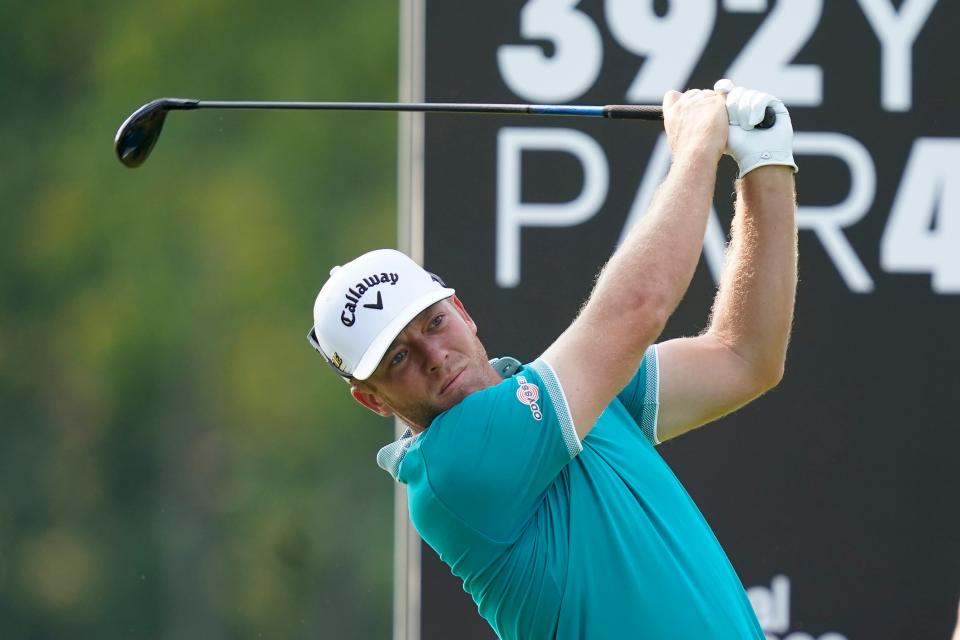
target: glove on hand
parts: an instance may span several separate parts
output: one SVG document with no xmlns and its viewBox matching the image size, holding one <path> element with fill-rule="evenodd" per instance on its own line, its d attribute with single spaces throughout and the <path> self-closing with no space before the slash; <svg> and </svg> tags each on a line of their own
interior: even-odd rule
<svg viewBox="0 0 960 640">
<path fill-rule="evenodd" d="M 730 155 L 738 164 L 741 178 L 755 168 L 766 165 L 783 165 L 791 167 L 794 172 L 798 171 L 792 152 L 793 129 L 789 113 L 782 101 L 769 94 L 736 86 L 729 79 L 720 79 L 714 86 L 714 91 L 725 96 L 730 126 L 725 154 Z M 776 114 L 776 123 L 770 129 L 756 129 L 755 126 L 763 120 L 767 106 L 772 107 Z"/>
</svg>

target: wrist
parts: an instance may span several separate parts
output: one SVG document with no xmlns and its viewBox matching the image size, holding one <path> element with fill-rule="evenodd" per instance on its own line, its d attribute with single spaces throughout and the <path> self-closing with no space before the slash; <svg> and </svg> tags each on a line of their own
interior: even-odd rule
<svg viewBox="0 0 960 640">
<path fill-rule="evenodd" d="M 688 144 L 673 151 L 673 164 L 678 164 L 694 166 L 702 166 L 714 172 L 724 153 L 724 147 L 720 146 L 704 141 L 699 141 Z"/>
<path fill-rule="evenodd" d="M 772 194 L 794 193 L 795 183 L 793 168 L 786 165 L 764 165 L 755 168 L 736 182 L 738 191 L 750 201 L 754 201 L 758 198 L 763 199 Z"/>
</svg>

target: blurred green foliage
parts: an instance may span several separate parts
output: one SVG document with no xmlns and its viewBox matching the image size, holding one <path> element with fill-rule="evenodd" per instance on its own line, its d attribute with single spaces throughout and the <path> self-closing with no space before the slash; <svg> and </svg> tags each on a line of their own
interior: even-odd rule
<svg viewBox="0 0 960 640">
<path fill-rule="evenodd" d="M 137 171 L 121 167 L 112 152 L 113 135 L 123 119 L 140 104 L 164 95 L 208 99 L 396 100 L 398 6 L 389 1 L 256 3 L 202 2 L 127 3 L 98 0 L 84 3 L 5 4 L 0 10 L 5 107 L 1 124 L 0 221 L 0 638 L 384 638 L 390 634 L 393 482 L 374 463 L 377 448 L 392 437 L 392 424 L 359 409 L 305 341 L 314 296 L 330 267 L 367 249 L 395 245 L 396 115 L 293 112 L 173 112 L 150 160 Z"/>
</svg>

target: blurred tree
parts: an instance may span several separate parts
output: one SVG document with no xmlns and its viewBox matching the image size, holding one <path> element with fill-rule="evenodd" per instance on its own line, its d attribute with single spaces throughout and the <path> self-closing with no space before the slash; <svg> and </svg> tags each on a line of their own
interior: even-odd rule
<svg viewBox="0 0 960 640">
<path fill-rule="evenodd" d="M 396 120 L 392 115 L 210 112 L 172 114 L 150 162 L 135 172 L 121 167 L 111 152 L 112 135 L 126 114 L 150 99 L 166 95 L 219 99 L 396 100 L 398 7 L 392 2 L 249 4 L 201 2 L 3 5 L 1 69 L 8 92 L 0 136 L 5 158 L 0 183 L 5 210 L 0 217 L 0 421 L 0 635 L 4 638 L 378 638 L 390 634 L 393 483 L 373 462 L 377 447 L 390 438 L 392 425 L 354 408 L 343 384 L 329 373 L 305 342 L 313 297 L 331 266 L 367 249 L 395 244 Z"/>
</svg>

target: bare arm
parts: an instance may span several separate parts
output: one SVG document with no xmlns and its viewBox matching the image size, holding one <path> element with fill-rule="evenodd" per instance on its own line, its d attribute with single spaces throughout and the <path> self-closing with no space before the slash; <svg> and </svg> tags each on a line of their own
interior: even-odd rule
<svg viewBox="0 0 960 640">
<path fill-rule="evenodd" d="M 702 336 L 667 341 L 659 346 L 660 372 L 660 407 L 657 435 L 662 442 L 735 410 L 777 384 L 782 377 L 793 313 L 797 274 L 794 178 L 790 167 L 766 166 L 751 171 L 737 186 L 738 196 L 727 259 L 708 330 Z"/>
<path fill-rule="evenodd" d="M 960 640 L 960 607 L 958 607 L 958 617 L 957 624 L 955 628 L 952 636 L 952 640 Z"/>
<path fill-rule="evenodd" d="M 646 349 L 657 337 L 687 288 L 699 259 L 707 218 L 715 187 L 716 168 L 726 143 L 728 123 L 723 99 L 712 91 L 691 91 L 681 95 L 671 91 L 664 99 L 665 125 L 673 154 L 673 165 L 647 213 L 631 232 L 604 268 L 589 299 L 575 321 L 541 356 L 554 368 L 564 390 L 578 436 L 585 437 L 603 410 L 635 373 Z"/>
</svg>

